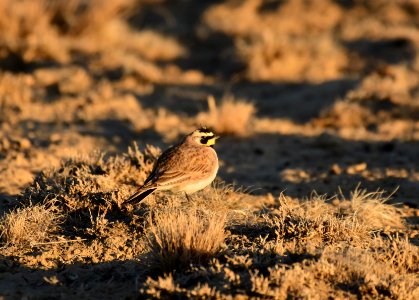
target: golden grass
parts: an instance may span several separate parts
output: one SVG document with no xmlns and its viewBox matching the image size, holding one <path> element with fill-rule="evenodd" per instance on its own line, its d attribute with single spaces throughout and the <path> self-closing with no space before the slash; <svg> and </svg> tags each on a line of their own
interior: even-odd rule
<svg viewBox="0 0 419 300">
<path fill-rule="evenodd" d="M 7 51 L 0 54 L 8 56 L 8 52 L 20 57 L 26 62 L 42 59 L 52 59 L 62 62 L 68 62 L 70 58 L 71 43 L 69 43 L 72 36 L 79 36 L 93 31 L 104 30 L 112 19 L 119 19 L 127 9 L 133 6 L 134 1 L 130 0 L 121 0 L 109 2 L 97 0 L 87 1 L 74 0 L 68 1 L 49 1 L 45 0 L 35 1 L 26 0 L 18 1 L 5 0 L 0 3 L 0 47 Z"/>
<path fill-rule="evenodd" d="M 366 132 L 368 134 L 377 132 L 387 140 L 393 140 L 397 139 L 406 140 L 414 140 L 418 134 L 414 124 L 410 120 L 416 120 L 419 110 L 416 99 L 415 90 L 418 84 L 416 72 L 409 69 L 403 66 L 388 66 L 374 71 L 364 77 L 359 86 L 346 94 L 343 99 L 339 99 L 321 112 L 320 117 L 314 119 L 311 123 L 320 128 L 329 127 L 339 130 L 343 136 L 356 136 Z M 367 129 L 372 127 L 374 130 Z"/>
<path fill-rule="evenodd" d="M 45 198 L 53 196 L 66 212 L 83 211 L 86 217 L 90 218 L 91 211 L 105 211 L 113 207 L 117 207 L 122 204 L 145 179 L 153 167 L 154 161 L 160 152 L 159 148 L 148 146 L 142 153 L 136 144 L 122 156 L 105 157 L 105 154 L 97 151 L 92 154 L 64 160 L 60 168 L 47 170 L 41 173 L 34 179 L 34 183 L 27 188 L 25 192 L 25 196 L 31 199 L 34 203 L 43 203 Z"/>
<path fill-rule="evenodd" d="M 150 223 L 148 237 L 152 262 L 154 268 L 166 271 L 188 267 L 192 264 L 202 264 L 207 262 L 219 252 L 223 244 L 225 238 L 224 225 L 225 227 L 226 216 L 213 211 L 191 208 L 185 210 L 169 208 L 154 214 Z"/>
<path fill-rule="evenodd" d="M 25 64 L 33 62 L 52 61 L 60 63 L 71 63 L 78 59 L 73 53 L 86 56 L 86 62 L 94 64 L 94 68 L 100 67 L 103 71 L 122 66 L 127 73 L 132 72 L 147 81 L 158 82 L 167 82 L 181 79 L 188 82 L 200 82 L 204 80 L 204 76 L 199 72 L 183 73 L 180 69 L 172 65 L 166 68 L 158 65 L 152 61 L 168 61 L 178 58 L 186 53 L 185 48 L 178 43 L 175 39 L 150 30 L 137 31 L 130 27 L 126 20 L 135 7 L 141 6 L 140 2 L 132 0 L 122 0 L 112 1 L 92 0 L 88 1 L 76 0 L 67 1 L 63 0 L 52 1 L 44 0 L 35 1 L 25 0 L 20 1 L 6 0 L 0 2 L 0 59 L 7 60 L 11 58 Z M 89 55 L 96 54 L 96 61 Z M 100 64 L 95 63 L 100 60 Z"/>
<path fill-rule="evenodd" d="M 39 1 L 29 1 L 31 0 L 15 1 L 8 0 L 0 2 L 0 10 L 1 14 L 0 23 L 0 45 L 2 49 L 1 56 L 7 56 L 10 52 L 25 61 L 31 61 L 38 58 L 49 59 L 53 58 L 59 61 L 67 61 L 69 57 L 65 45 L 60 38 L 57 30 L 52 25 L 52 15 L 48 8 L 48 1 L 43 0 Z"/>
<path fill-rule="evenodd" d="M 209 96 L 208 101 L 209 111 L 198 115 L 196 120 L 200 123 L 205 124 L 213 128 L 217 133 L 222 134 L 242 136 L 247 136 L 251 134 L 251 126 L 256 112 L 256 108 L 253 103 L 245 101 L 241 99 L 236 99 L 231 96 L 223 97 L 219 106 L 218 107 L 213 96 Z"/>
<path fill-rule="evenodd" d="M 71 50 L 74 45 L 79 46 L 78 40 L 81 36 L 101 33 L 107 29 L 112 20 L 119 20 L 136 3 L 132 0 L 104 1 L 97 0 L 83 1 L 79 0 L 59 1 L 40 0 L 36 1 L 25 0 L 19 1 L 6 0 L 0 2 L 0 50 L 0 57 L 12 54 L 27 62 L 50 59 L 60 62 L 69 62 L 71 58 Z"/>
<path fill-rule="evenodd" d="M 350 202 L 353 215 L 356 219 L 363 223 L 371 229 L 387 228 L 404 228 L 405 225 L 402 219 L 400 211 L 394 206 L 386 204 L 391 196 L 385 196 L 383 191 L 370 192 L 361 189 L 357 189 L 351 193 Z"/>
<path fill-rule="evenodd" d="M 47 267 L 55 266 L 64 256 L 66 261 L 80 260 L 97 264 L 136 258 L 142 271 L 123 275 L 139 282 L 138 293 L 154 298 L 175 297 L 205 297 L 226 298 L 235 293 L 242 297 L 256 296 L 262 298 L 301 298 L 328 297 L 355 298 L 372 296 L 411 299 L 418 282 L 415 276 L 418 271 L 419 250 L 409 240 L 407 228 L 396 208 L 385 203 L 388 198 L 383 192 L 368 192 L 357 188 L 347 199 L 340 194 L 332 199 L 314 194 L 311 198 L 304 200 L 293 199 L 283 194 L 278 197 L 257 197 L 221 183 L 191 196 L 189 201 L 181 195 L 156 194 L 152 200 L 136 208 L 121 206 L 121 202 L 145 179 L 159 150 L 150 146 L 143 153 L 135 146 L 122 156 L 105 156 L 98 154 L 65 161 L 59 169 L 46 172 L 36 178 L 23 196 L 24 206 L 5 214 L 1 223 L 2 236 L 5 246 L 0 254 L 31 246 L 46 247 L 57 241 L 52 251 L 33 259 L 20 251 L 22 264 L 31 266 L 39 262 Z M 65 232 L 77 238 L 61 242 L 59 233 Z M 43 202 L 47 196 L 56 200 L 52 202 Z M 81 232 L 87 240 L 77 239 Z M 67 243 L 74 241 L 78 244 L 70 247 Z"/>
<path fill-rule="evenodd" d="M 247 66 L 245 74 L 246 78 L 252 81 L 295 81 L 306 80 L 316 82 L 338 78 L 342 75 L 342 71 L 348 66 L 348 58 L 343 47 L 336 41 L 335 32 L 335 27 L 341 19 L 343 11 L 338 5 L 328 0 L 322 0 L 315 3 L 299 0 L 282 3 L 275 8 L 261 13 L 261 8 L 265 3 L 259 0 L 247 0 L 232 6 L 228 1 L 212 6 L 204 15 L 204 22 L 211 28 L 224 33 L 233 37 L 235 41 L 235 52 Z M 328 19 L 324 20 L 324 14 L 328 14 Z M 298 20 L 297 25 L 294 20 Z"/>
<path fill-rule="evenodd" d="M 211 126 L 220 134 L 239 136 L 268 133 L 287 133 L 274 129 L 285 124 L 282 119 L 265 120 L 267 130 L 253 129 L 256 107 L 244 99 L 228 96 L 221 99 L 208 98 L 209 111 L 187 118 L 195 104 L 177 107 L 175 112 L 151 102 L 159 97 L 201 99 L 201 92 L 184 92 L 185 84 L 211 84 L 192 88 L 217 91 L 221 80 L 196 70 L 183 70 L 183 66 L 222 60 L 225 56 L 240 60 L 247 68 L 234 74 L 234 78 L 270 83 L 245 85 L 261 98 L 280 87 L 279 99 L 295 88 L 289 81 L 310 85 L 317 96 L 346 91 L 346 83 L 360 78 L 360 84 L 326 109 L 315 122 L 315 133 L 342 134 L 353 128 L 361 132 L 322 150 L 336 154 L 336 164 L 342 168 L 350 155 L 359 156 L 358 139 L 372 148 L 372 158 L 384 175 L 368 183 L 388 185 L 387 179 L 402 183 L 402 189 L 416 188 L 417 174 L 399 154 L 415 146 L 404 141 L 417 140 L 418 33 L 414 25 L 419 11 L 417 1 L 355 1 L 350 5 L 344 5 L 347 1 L 321 0 L 270 1 L 252 0 L 219 2 L 204 8 L 201 23 L 193 29 L 194 37 L 183 47 L 174 36 L 187 40 L 191 18 L 179 19 L 179 8 L 165 1 L 3 0 L 0 4 L 0 64 L 11 69 L 0 74 L 0 189 L 1 206 L 0 290 L 9 289 L 23 297 L 50 298 L 81 295 L 85 297 L 142 298 L 303 299 L 417 299 L 419 294 L 417 228 L 406 222 L 399 209 L 386 203 L 386 194 L 357 189 L 348 198 L 338 194 L 335 198 L 315 195 L 307 199 L 268 195 L 258 196 L 232 188 L 216 186 L 192 195 L 190 203 L 182 196 L 157 193 L 137 207 L 123 205 L 123 201 L 145 180 L 160 150 L 151 146 L 142 151 L 136 146 L 121 155 L 98 153 L 61 159 L 70 153 L 86 151 L 94 146 L 113 151 L 118 147 L 114 142 L 133 138 L 161 136 L 171 141 L 200 123 Z M 285 142 L 284 153 L 278 153 L 284 160 L 290 151 L 302 150 L 303 162 L 311 149 L 298 148 L 312 146 L 313 124 L 306 123 L 285 136 L 276 136 Z M 400 164 L 400 175 L 379 158 L 380 145 L 364 133 L 375 131 L 381 140 L 397 139 L 392 157 Z M 134 6 L 140 6 L 139 17 L 152 11 L 147 30 L 131 28 L 126 19 Z M 339 184 L 349 184 L 358 178 L 349 168 L 334 175 Z M 240 174 L 237 168 L 222 166 L 229 179 L 253 176 L 259 174 Z M 218 37 L 210 29 L 226 33 L 229 46 L 218 45 Z M 325 173 L 324 183 L 330 191 L 336 182 Z M 2 209 L 18 200 L 23 200 L 10 212 Z M 416 220 L 415 209 L 407 208 L 409 221 Z M 116 127 L 107 132 L 107 121 L 115 121 Z M 190 45 L 192 50 L 205 48 L 204 53 L 187 53 Z M 219 154 L 227 164 L 231 156 L 227 152 Z M 183 30 L 171 36 L 161 35 L 178 29 Z M 240 147 L 253 147 L 242 138 Z M 220 63 L 220 74 L 230 70 Z M 291 96 L 306 97 L 305 92 Z M 147 13 L 140 12 L 144 3 Z M 177 113 L 185 107 L 185 114 Z"/>
<path fill-rule="evenodd" d="M 51 239 L 51 235 L 57 231 L 64 216 L 56 205 L 55 201 L 48 201 L 47 203 L 24 207 L 15 209 L 5 215 L 0 222 L 0 236 L 6 244 L 22 248 L 29 246 L 34 246 L 38 243 L 42 243 Z"/>
<path fill-rule="evenodd" d="M 12 112 L 19 112 L 27 105 L 33 100 L 33 93 L 32 89 L 33 81 L 31 77 L 26 75 L 13 75 L 9 73 L 0 73 L 0 121 L 8 121 L 13 123 L 16 122 L 17 116 Z"/>
</svg>

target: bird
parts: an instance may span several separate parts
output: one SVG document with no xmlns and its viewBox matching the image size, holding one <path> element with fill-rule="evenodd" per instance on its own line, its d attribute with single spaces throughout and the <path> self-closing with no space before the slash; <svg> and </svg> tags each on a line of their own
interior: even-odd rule
<svg viewBox="0 0 419 300">
<path fill-rule="evenodd" d="M 219 166 L 217 154 L 213 147 L 219 137 L 215 135 L 213 131 L 206 127 L 202 127 L 195 130 L 184 137 L 176 144 L 163 152 L 157 160 L 152 171 L 143 184 L 138 190 L 125 201 L 125 203 L 134 203 L 138 204 L 155 191 L 163 191 L 168 190 L 175 193 L 184 192 L 189 201 L 188 195 L 192 194 L 203 189 L 210 184 L 215 179 Z"/>
</svg>

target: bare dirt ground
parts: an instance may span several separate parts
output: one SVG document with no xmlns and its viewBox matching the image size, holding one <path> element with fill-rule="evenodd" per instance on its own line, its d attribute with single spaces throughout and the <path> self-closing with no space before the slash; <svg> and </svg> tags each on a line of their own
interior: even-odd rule
<svg viewBox="0 0 419 300">
<path fill-rule="evenodd" d="M 419 183 L 419 2 L 415 0 L 391 1 L 382 0 L 204 1 L 124 0 L 56 1 L 0 0 L 0 297 L 7 299 L 93 299 L 177 298 L 266 299 L 419 299 L 418 257 Z M 210 125 L 222 137 L 215 147 L 220 158 L 220 170 L 215 184 L 194 195 L 190 203 L 181 195 L 158 193 L 137 207 L 122 203 L 146 179 L 159 152 L 200 125 Z"/>
</svg>

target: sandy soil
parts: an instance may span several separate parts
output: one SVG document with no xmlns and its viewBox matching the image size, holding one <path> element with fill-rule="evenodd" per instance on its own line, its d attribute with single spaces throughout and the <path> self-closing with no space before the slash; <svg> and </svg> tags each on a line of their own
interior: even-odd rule
<svg viewBox="0 0 419 300">
<path fill-rule="evenodd" d="M 418 295 L 419 141 L 419 4 L 415 0 L 395 1 L 299 1 L 143 1 L 119 0 L 110 5 L 94 0 L 83 8 L 82 1 L 31 2 L 6 0 L 0 4 L 0 204 L 1 219 L 0 294 L 4 299 L 87 298 L 248 298 L 413 298 Z M 216 185 L 196 195 L 194 204 L 185 204 L 180 196 L 158 194 L 142 207 L 125 207 L 122 203 L 145 179 L 159 151 L 202 124 L 212 126 L 222 137 L 215 147 L 221 162 Z M 222 242 L 215 236 L 208 254 L 189 257 L 192 266 L 165 269 L 164 251 L 154 244 L 159 232 L 171 229 L 153 220 L 153 212 L 187 214 L 186 222 L 199 222 L 188 215 L 197 206 L 210 225 L 213 217 L 201 211 L 223 211 Z M 350 213 L 362 228 L 347 227 Z M 375 194 L 360 195 L 355 192 L 364 189 Z M 295 225 L 299 234 L 289 231 Z"/>
</svg>

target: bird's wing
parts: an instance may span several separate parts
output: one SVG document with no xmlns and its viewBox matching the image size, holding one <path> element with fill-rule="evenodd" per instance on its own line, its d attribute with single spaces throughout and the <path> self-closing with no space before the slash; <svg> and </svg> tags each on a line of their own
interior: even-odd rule
<svg viewBox="0 0 419 300">
<path fill-rule="evenodd" d="M 149 182 L 158 186 L 166 186 L 173 185 L 179 182 L 204 175 L 212 171 L 211 165 L 206 163 L 202 163 L 202 157 L 199 155 L 186 155 L 181 148 L 177 147 L 178 148 L 169 148 L 166 153 L 159 158 L 156 165 L 154 175 L 152 172 L 152 178 L 145 182 Z"/>
</svg>

